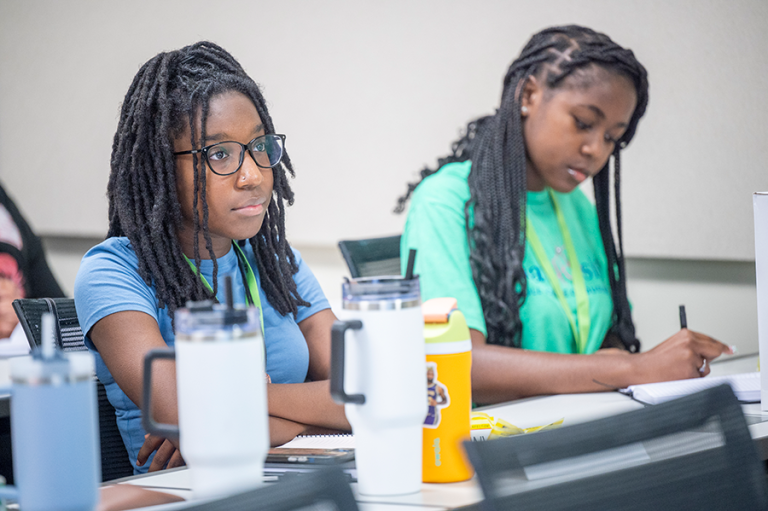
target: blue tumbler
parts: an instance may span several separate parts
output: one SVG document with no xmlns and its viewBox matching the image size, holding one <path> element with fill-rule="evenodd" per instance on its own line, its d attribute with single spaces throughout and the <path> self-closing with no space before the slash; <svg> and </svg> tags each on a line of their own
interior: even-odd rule
<svg viewBox="0 0 768 511">
<path fill-rule="evenodd" d="M 32 356 L 14 358 L 10 360 L 11 388 L 11 419 L 14 474 L 16 486 L 0 488 L 0 497 L 16 499 L 23 511 L 90 511 L 96 508 L 101 471 L 98 420 L 93 356 L 87 352 L 63 353 L 53 346 L 52 316 L 46 315 L 43 324 L 43 349 L 36 350 Z"/>
</svg>

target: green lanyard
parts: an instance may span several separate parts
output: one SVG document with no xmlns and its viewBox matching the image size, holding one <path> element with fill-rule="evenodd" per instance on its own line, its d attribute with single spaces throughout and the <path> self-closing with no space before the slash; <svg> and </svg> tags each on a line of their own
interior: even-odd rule
<svg viewBox="0 0 768 511">
<path fill-rule="evenodd" d="M 258 308 L 262 335 L 264 335 L 264 324 L 263 313 L 260 300 L 259 288 L 253 271 L 245 255 L 239 245 L 233 241 L 232 244 L 237 252 L 237 256 L 241 263 L 240 267 L 245 273 L 245 279 L 249 293 L 246 293 L 246 300 L 247 304 Z M 198 274 L 204 285 L 212 294 L 212 288 L 203 275 L 199 272 L 194 263 L 185 255 L 183 255 L 193 271 Z"/>
<path fill-rule="evenodd" d="M 551 263 L 534 228 L 530 219 L 526 221 L 526 235 L 531 247 L 555 293 L 570 324 L 574 339 L 579 353 L 585 353 L 589 336 L 591 320 L 589 310 L 589 301 L 585 281 L 571 236 L 558 202 L 552 190 L 548 189 L 562 237 L 570 265 L 577 308 L 577 318 L 575 319 L 561 287 Z"/>
</svg>

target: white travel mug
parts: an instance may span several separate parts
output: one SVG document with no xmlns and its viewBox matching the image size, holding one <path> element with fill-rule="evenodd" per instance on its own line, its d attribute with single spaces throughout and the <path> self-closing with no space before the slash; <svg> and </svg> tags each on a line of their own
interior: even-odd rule
<svg viewBox="0 0 768 511">
<path fill-rule="evenodd" d="M 418 492 L 421 488 L 422 472 L 422 427 L 427 411 L 424 382 L 425 345 L 423 332 L 424 324 L 421 306 L 418 277 L 409 280 L 398 277 L 381 277 L 352 280 L 344 283 L 342 309 L 332 331 L 331 393 L 336 401 L 345 404 L 345 411 L 355 436 L 355 454 L 359 493 L 365 495 L 398 495 Z"/>
<path fill-rule="evenodd" d="M 256 487 L 262 483 L 264 461 L 269 447 L 264 348 L 258 308 L 236 309 L 201 301 L 190 308 L 176 310 L 175 317 L 175 350 L 179 425 L 159 424 L 151 418 L 151 364 L 155 358 L 174 358 L 174 349 L 151 350 L 145 357 L 143 415 L 145 429 L 150 433 L 168 438 L 180 438 L 180 450 L 191 472 L 192 488 L 196 498 L 225 496 Z"/>
</svg>

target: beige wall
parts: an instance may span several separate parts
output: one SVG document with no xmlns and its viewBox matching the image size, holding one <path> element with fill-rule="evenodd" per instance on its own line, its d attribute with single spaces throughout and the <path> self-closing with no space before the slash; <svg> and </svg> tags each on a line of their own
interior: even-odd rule
<svg viewBox="0 0 768 511">
<path fill-rule="evenodd" d="M 106 229 L 106 186 L 111 146 L 120 102 L 140 65 L 160 51 L 173 49 L 200 39 L 211 39 L 231 51 L 263 88 L 278 130 L 288 135 L 287 146 L 299 176 L 293 183 L 297 199 L 287 219 L 292 244 L 329 246 L 339 239 L 380 235 L 402 230 L 403 218 L 390 214 L 395 200 L 425 164 L 432 165 L 470 119 L 491 112 L 498 104 L 503 72 L 533 32 L 552 24 L 581 23 L 603 31 L 633 50 L 649 70 L 651 89 L 649 110 L 623 160 L 626 248 L 630 256 L 745 261 L 753 257 L 750 193 L 768 189 L 768 143 L 768 66 L 763 65 L 768 41 L 768 3 L 764 0 L 546 0 L 398 0 L 360 2 L 352 0 L 221 0 L 214 3 L 202 0 L 1 0 L 0 9 L 0 176 L 42 234 L 100 236 Z"/>
<path fill-rule="evenodd" d="M 423 165 L 435 163 L 469 119 L 492 111 L 498 102 L 503 71 L 533 32 L 552 24 L 582 23 L 603 31 L 633 49 L 649 70 L 651 87 L 650 109 L 623 161 L 623 198 L 630 290 L 638 331 L 647 349 L 677 329 L 677 304 L 686 303 L 691 327 L 708 332 L 750 353 L 756 350 L 756 333 L 751 192 L 768 189 L 768 122 L 768 66 L 762 65 L 768 42 L 768 3 L 763 0 L 549 0 L 545 3 L 516 0 L 392 0 L 385 2 L 357 2 L 350 0 L 221 0 L 214 5 L 204 0 L 110 1 L 1 0 L 0 17 L 0 178 L 46 241 L 54 270 L 70 294 L 81 255 L 106 231 L 106 187 L 110 150 L 120 102 L 137 68 L 154 54 L 202 39 L 211 39 L 229 49 L 263 88 L 278 129 L 288 134 L 288 149 L 297 168 L 296 204 L 288 213 L 289 240 L 303 252 L 330 298 L 338 299 L 343 266 L 334 245 L 338 239 L 368 237 L 401 232 L 404 217 L 390 214 L 395 199 Z"/>
</svg>

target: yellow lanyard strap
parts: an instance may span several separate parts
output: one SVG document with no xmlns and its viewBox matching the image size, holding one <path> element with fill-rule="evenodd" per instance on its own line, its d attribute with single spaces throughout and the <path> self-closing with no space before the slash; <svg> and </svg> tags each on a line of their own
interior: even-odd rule
<svg viewBox="0 0 768 511">
<path fill-rule="evenodd" d="M 253 303 L 247 303 L 247 305 L 251 305 L 258 308 L 261 330 L 264 337 L 264 326 L 263 311 L 261 306 L 259 290 L 254 273 L 245 255 L 239 245 L 233 241 L 233 245 L 237 253 L 237 256 L 241 262 L 241 267 L 245 272 L 245 280 Z M 212 293 L 212 288 L 203 275 L 198 270 L 193 262 L 185 255 L 184 257 L 192 269 L 200 278 L 206 288 Z M 246 293 L 246 302 L 249 302 L 248 297 Z"/>
<path fill-rule="evenodd" d="M 526 220 L 526 234 L 528 241 L 554 292 L 570 324 L 578 352 L 585 353 L 589 336 L 591 321 L 589 310 L 589 300 L 583 274 L 569 230 L 557 200 L 552 190 L 548 189 L 563 240 L 570 266 L 577 308 L 577 317 L 575 318 L 565 297 L 552 265 L 530 219 Z"/>
</svg>

